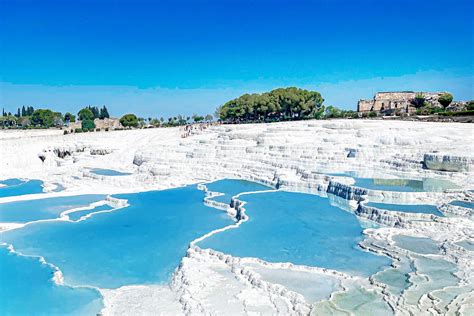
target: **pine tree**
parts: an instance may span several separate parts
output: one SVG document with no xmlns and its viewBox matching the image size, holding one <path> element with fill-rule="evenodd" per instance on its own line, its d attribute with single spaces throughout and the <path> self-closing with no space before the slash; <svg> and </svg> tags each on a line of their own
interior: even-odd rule
<svg viewBox="0 0 474 316">
<path fill-rule="evenodd" d="M 27 116 L 26 110 L 24 105 L 23 104 L 21 111 L 21 115 L 22 117 Z"/>
<path fill-rule="evenodd" d="M 18 118 L 20 118 L 21 115 L 20 108 L 17 109 L 17 114 L 15 116 Z"/>
<path fill-rule="evenodd" d="M 108 118 L 110 117 L 107 109 L 105 105 L 100 109 L 100 111 L 99 118 L 101 119 Z"/>
<path fill-rule="evenodd" d="M 88 106 L 88 109 L 91 110 L 92 114 L 93 112 L 94 119 L 97 118 L 101 117 L 100 116 L 100 114 L 98 108 L 95 106 Z"/>
<path fill-rule="evenodd" d="M 4 108 L 2 108 L 2 116 L 6 116 L 6 114 Z"/>
</svg>

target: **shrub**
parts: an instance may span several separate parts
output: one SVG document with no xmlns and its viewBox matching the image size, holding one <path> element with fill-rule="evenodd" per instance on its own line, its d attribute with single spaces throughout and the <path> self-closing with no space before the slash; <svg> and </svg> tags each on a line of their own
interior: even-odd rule
<svg viewBox="0 0 474 316">
<path fill-rule="evenodd" d="M 377 113 L 375 111 L 371 111 L 368 113 L 368 117 L 373 118 L 373 117 L 377 117 Z"/>
<path fill-rule="evenodd" d="M 107 126 L 104 130 L 107 132 L 108 130 L 109 132 L 109 128 Z"/>
<path fill-rule="evenodd" d="M 474 110 L 465 110 L 467 111 L 450 112 L 442 112 L 438 113 L 438 115 L 443 116 L 473 116 L 474 114 Z"/>
<path fill-rule="evenodd" d="M 466 109 L 469 110 L 474 110 L 474 100 L 472 100 L 468 102 L 466 106 Z"/>
<path fill-rule="evenodd" d="M 444 93 L 439 97 L 438 102 L 446 108 L 452 102 L 453 98 L 453 96 L 449 93 Z"/>
<path fill-rule="evenodd" d="M 75 133 L 82 133 L 83 132 L 82 128 L 76 128 L 75 131 Z"/>
<path fill-rule="evenodd" d="M 63 135 L 67 135 L 68 133 L 67 129 L 66 131 L 65 129 L 63 132 Z"/>
<path fill-rule="evenodd" d="M 96 132 L 100 132 L 100 128 L 96 128 Z"/>
<path fill-rule="evenodd" d="M 419 107 L 423 106 L 425 102 L 425 98 L 422 93 L 417 93 L 414 98 L 412 103 L 417 107 Z"/>
</svg>

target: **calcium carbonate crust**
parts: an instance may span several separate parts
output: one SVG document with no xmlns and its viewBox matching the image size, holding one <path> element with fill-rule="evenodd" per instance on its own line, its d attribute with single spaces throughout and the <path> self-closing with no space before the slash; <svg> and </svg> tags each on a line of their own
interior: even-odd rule
<svg viewBox="0 0 474 316">
<path fill-rule="evenodd" d="M 0 152 L 0 178 L 33 178 L 43 180 L 46 194 L 0 198 L 0 203 L 46 197 L 85 194 L 113 194 L 172 188 L 200 182 L 198 188 L 207 191 L 204 204 L 226 212 L 235 220 L 229 227 L 206 234 L 191 243 L 186 255 L 174 274 L 170 285 L 131 285 L 116 289 L 99 289 L 104 298 L 103 315 L 163 313 L 168 314 L 308 314 L 317 310 L 315 302 L 307 302 L 301 294 L 265 280 L 248 266 L 249 262 L 265 269 L 283 268 L 289 271 L 303 271 L 309 275 L 329 275 L 339 280 L 342 288 L 332 294 L 328 302 L 342 312 L 349 312 L 336 305 L 339 295 L 357 288 L 362 288 L 382 298 L 395 314 L 468 313 L 473 310 L 473 254 L 457 244 L 461 241 L 474 241 L 472 210 L 448 204 L 453 200 L 473 201 L 473 157 L 464 144 L 474 143 L 469 124 L 452 124 L 394 121 L 335 120 L 216 126 L 192 132 L 190 137 L 181 138 L 181 131 L 177 128 L 92 133 L 62 136 L 49 131 L 11 132 L 0 134 L 0 145 L 12 150 Z M 390 257 L 395 269 L 406 260 L 414 262 L 418 254 L 397 247 L 392 237 L 401 235 L 430 238 L 440 244 L 441 254 L 425 257 L 447 260 L 457 266 L 458 285 L 426 292 L 413 304 L 408 304 L 409 297 L 395 295 L 375 276 L 365 279 L 321 268 L 298 266 L 287 263 L 270 263 L 254 258 L 236 258 L 212 250 L 200 249 L 196 242 L 226 229 L 235 229 L 248 218 L 245 212 L 245 195 L 234 197 L 230 205 L 211 200 L 217 193 L 208 191 L 204 183 L 224 178 L 244 179 L 267 185 L 276 189 L 316 194 L 327 197 L 359 218 L 386 225 L 381 228 L 367 228 L 364 232 L 365 238 L 360 244 L 361 249 Z M 352 177 L 325 174 L 357 170 L 359 177 L 388 178 L 402 176 L 411 178 L 440 177 L 456 183 L 461 188 L 444 192 L 385 192 L 355 187 Z M 434 204 L 449 217 L 388 211 L 366 206 L 368 200 L 385 203 Z M 122 177 L 109 177 L 92 174 L 89 168 L 106 168 L 133 173 Z M 461 292 L 445 303 L 440 297 L 442 293 Z M 415 271 L 408 278 L 414 282 L 420 278 L 430 280 L 429 275 L 420 275 Z M 127 203 L 108 198 L 106 202 L 118 209 Z M 66 190 L 53 193 L 55 183 L 60 183 Z M 18 228 L 13 224 L 0 223 L 0 229 Z M 69 213 L 64 211 L 60 218 L 66 221 Z M 54 280 L 61 285 L 61 276 Z"/>
</svg>

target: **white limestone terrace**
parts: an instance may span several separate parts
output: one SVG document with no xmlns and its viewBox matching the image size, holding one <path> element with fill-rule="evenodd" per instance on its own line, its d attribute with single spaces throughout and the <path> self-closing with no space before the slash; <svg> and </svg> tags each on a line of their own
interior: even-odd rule
<svg viewBox="0 0 474 316">
<path fill-rule="evenodd" d="M 370 309 L 377 310 L 380 299 L 388 302 L 392 311 L 401 314 L 471 313 L 474 308 L 474 281 L 473 254 L 456 244 L 466 240 L 474 243 L 474 224 L 469 209 L 448 205 L 451 200 L 474 200 L 473 188 L 474 132 L 470 124 L 367 120 L 333 120 L 214 126 L 182 139 L 179 128 L 155 129 L 62 135 L 61 131 L 0 131 L 0 179 L 15 178 L 30 178 L 43 180 L 50 191 L 60 182 L 65 191 L 45 193 L 41 197 L 86 194 L 110 194 L 169 188 L 227 178 L 247 179 L 287 190 L 323 194 L 332 193 L 348 200 L 347 207 L 363 220 L 367 219 L 388 225 L 383 228 L 370 228 L 365 231 L 367 237 L 361 245 L 365 250 L 384 253 L 394 258 L 394 269 L 405 259 L 417 264 L 417 254 L 396 247 L 392 237 L 399 234 L 430 238 L 441 245 L 442 254 L 427 257 L 446 260 L 456 265 L 459 285 L 430 291 L 431 275 L 427 272 L 410 275 L 411 290 L 398 298 L 374 279 L 355 278 L 338 272 L 318 268 L 266 263 L 254 258 L 234 258 L 226 254 L 191 247 L 175 273 L 171 286 L 128 286 L 113 290 L 101 290 L 105 306 L 102 314 L 178 314 L 239 314 L 258 313 L 269 314 L 346 313 L 347 297 L 355 297 Z M 351 170 L 368 177 L 389 178 L 402 176 L 414 179 L 435 177 L 449 180 L 459 185 L 460 189 L 447 192 L 388 192 L 355 188 L 351 177 L 329 176 L 323 173 L 337 173 Z M 436 216 L 392 213 L 366 207 L 366 199 L 373 201 L 420 204 L 434 203 L 451 216 L 441 218 Z M 336 291 L 318 303 L 307 298 L 307 285 L 283 284 L 276 282 L 284 274 L 292 274 L 286 278 L 321 280 L 330 277 Z M 92 174 L 88 168 L 104 168 L 130 172 L 128 176 L 110 177 Z M 40 197 L 36 195 L 0 198 L 0 203 Z M 230 217 L 238 214 L 241 204 L 235 203 L 236 209 L 226 210 Z M 8 224 L 0 223 L 0 229 L 9 229 Z M 418 288 L 423 292 L 419 298 L 414 294 Z"/>
</svg>

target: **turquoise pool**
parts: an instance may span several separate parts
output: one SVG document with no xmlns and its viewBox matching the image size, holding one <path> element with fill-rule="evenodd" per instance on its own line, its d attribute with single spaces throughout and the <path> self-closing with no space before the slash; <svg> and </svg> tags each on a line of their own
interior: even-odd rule
<svg viewBox="0 0 474 316">
<path fill-rule="evenodd" d="M 99 292 L 95 290 L 86 288 L 73 288 L 65 286 L 59 286 L 54 283 L 52 279 L 54 270 L 49 266 L 41 263 L 38 258 L 25 257 L 9 252 L 5 246 L 0 246 L 0 261 L 1 265 L 0 274 L 0 314 L 6 315 L 96 315 L 102 307 L 102 298 Z"/>
<path fill-rule="evenodd" d="M 34 221 L 58 218 L 60 214 L 64 211 L 76 208 L 87 206 L 91 203 L 106 199 L 106 195 L 80 195 L 78 196 L 58 197 L 11 202 L 5 203 L 0 203 L 0 222 L 17 223 L 24 223 Z"/>
<path fill-rule="evenodd" d="M 0 181 L 1 186 L 0 187 L 0 197 L 16 196 L 20 195 L 31 194 L 43 193 L 43 182 L 39 180 L 32 180 L 10 179 Z"/>
<path fill-rule="evenodd" d="M 362 237 L 362 228 L 354 215 L 331 205 L 328 199 L 313 195 L 278 191 L 263 193 L 244 195 L 240 198 L 247 202 L 245 208 L 250 219 L 237 229 L 228 230 L 212 236 L 198 244 L 203 248 L 210 248 L 239 257 L 256 257 L 271 262 L 290 262 L 296 264 L 328 268 L 364 276 L 370 275 L 389 265 L 390 259 L 364 251 L 357 246 Z"/>
<path fill-rule="evenodd" d="M 160 191 L 116 195 L 115 197 L 129 200 L 130 206 L 113 212 L 97 214 L 84 221 L 74 222 L 52 222 L 34 223 L 22 229 L 9 231 L 0 235 L 1 241 L 12 244 L 18 252 L 31 255 L 41 255 L 49 262 L 59 267 L 64 275 L 65 283 L 71 285 L 90 285 L 102 288 L 116 288 L 124 285 L 137 284 L 162 284 L 168 282 L 173 272 L 186 252 L 188 246 L 191 241 L 214 229 L 223 227 L 234 222 L 223 212 L 203 205 L 203 193 L 194 186 Z"/>
<path fill-rule="evenodd" d="M 122 172 L 110 169 L 92 168 L 94 169 L 90 169 L 90 172 L 94 174 L 106 176 L 121 176 L 129 175 L 133 174 L 131 173 Z"/>
<path fill-rule="evenodd" d="M 368 206 L 391 211 L 395 211 L 411 213 L 417 213 L 432 214 L 437 216 L 444 217 L 444 214 L 434 205 L 418 204 L 420 205 L 398 204 L 381 203 L 375 202 L 368 202 L 366 205 Z"/>
<path fill-rule="evenodd" d="M 449 180 L 432 178 L 414 179 L 410 179 L 401 177 L 387 178 L 374 178 L 358 177 L 356 172 L 346 172 L 342 173 L 328 173 L 328 175 L 335 176 L 339 176 L 352 177 L 355 181 L 354 185 L 363 188 L 374 190 L 404 192 L 442 192 L 448 189 L 457 189 L 461 188 Z"/>
<path fill-rule="evenodd" d="M 448 189 L 456 189 L 460 187 L 451 182 L 447 180 L 425 178 L 421 180 L 405 179 L 388 179 L 366 178 L 359 178 L 355 178 L 355 186 L 375 190 L 389 191 L 404 192 L 440 192 L 444 191 Z"/>
<path fill-rule="evenodd" d="M 248 192 L 268 190 L 274 189 L 273 188 L 253 182 L 242 180 L 224 179 L 209 183 L 205 185 L 210 191 L 219 192 L 225 194 L 212 198 L 211 200 L 224 203 L 230 204 L 232 197 L 242 192 Z"/>
<path fill-rule="evenodd" d="M 449 204 L 456 206 L 467 208 L 474 209 L 474 202 L 465 201 L 457 200 L 455 201 L 453 201 Z"/>
</svg>

